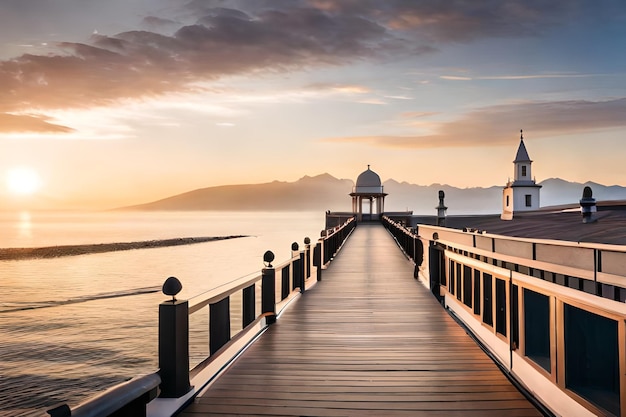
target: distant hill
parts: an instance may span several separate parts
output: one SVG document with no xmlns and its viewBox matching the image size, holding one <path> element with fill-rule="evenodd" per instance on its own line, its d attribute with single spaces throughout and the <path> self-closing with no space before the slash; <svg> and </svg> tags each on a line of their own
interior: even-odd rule
<svg viewBox="0 0 626 417">
<path fill-rule="evenodd" d="M 147 210 L 188 210 L 243 211 L 302 211 L 351 210 L 351 202 L 348 196 L 354 183 L 350 180 L 340 180 L 328 174 L 322 174 L 314 177 L 305 176 L 294 182 L 288 182 L 274 181 L 269 183 L 219 186 L 199 189 L 149 203 L 124 208 L 124 209 Z"/>
<path fill-rule="evenodd" d="M 385 200 L 385 209 L 389 211 L 398 211 L 411 210 L 416 214 L 436 214 L 435 207 L 439 204 L 438 191 L 443 190 L 445 194 L 445 203 L 448 208 L 448 214 L 492 214 L 501 212 L 502 187 L 495 186 L 487 188 L 459 188 L 447 185 L 437 184 L 426 186 L 411 184 L 404 182 L 400 183 L 391 179 L 384 182 L 384 191 L 389 194 Z"/>
<path fill-rule="evenodd" d="M 585 186 L 590 186 L 593 192 L 593 196 L 597 201 L 618 200 L 626 200 L 626 187 L 615 185 L 608 186 L 592 182 L 587 182 L 583 184 L 572 182 L 557 178 L 550 178 L 540 183 L 543 187 L 541 191 L 541 206 L 548 206 L 574 203 L 578 203 L 582 196 L 582 192 Z"/>
<path fill-rule="evenodd" d="M 275 181 L 268 183 L 222 186 L 203 188 L 144 204 L 122 208 L 133 210 L 173 210 L 274 211 L 351 211 L 350 193 L 354 184 L 352 180 L 336 178 L 326 173 L 312 177 L 305 176 L 294 182 Z M 416 214 L 434 214 L 438 201 L 438 191 L 443 190 L 446 196 L 445 201 L 450 215 L 473 214 L 493 214 L 500 213 L 503 186 L 460 188 L 447 185 L 435 184 L 424 186 L 390 179 L 384 182 L 384 190 L 388 195 L 385 200 L 385 210 L 390 211 L 412 210 Z M 583 186 L 590 185 L 597 201 L 616 200 L 626 200 L 626 187 L 616 186 L 607 186 L 590 182 L 583 184 L 552 178 L 539 183 L 543 186 L 541 193 L 541 207 L 569 204 L 577 204 L 582 195 Z"/>
</svg>

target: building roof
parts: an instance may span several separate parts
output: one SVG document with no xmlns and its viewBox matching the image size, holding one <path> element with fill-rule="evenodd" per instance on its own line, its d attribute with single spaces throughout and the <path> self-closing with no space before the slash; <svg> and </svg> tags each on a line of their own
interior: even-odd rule
<svg viewBox="0 0 626 417">
<path fill-rule="evenodd" d="M 619 245 L 626 245 L 626 204 L 606 204 L 598 203 L 597 212 L 592 215 L 598 220 L 592 223 L 583 223 L 580 211 L 564 210 L 542 210 L 520 214 L 516 213 L 514 219 L 509 221 L 501 220 L 499 215 L 455 216 L 446 216 L 446 227 L 461 229 L 467 228 L 486 232 L 486 233 L 525 238 L 558 240 Z M 415 216 L 416 223 L 429 224 L 436 224 L 436 216 Z"/>
<path fill-rule="evenodd" d="M 381 187 L 382 183 L 380 178 L 378 174 L 371 170 L 368 164 L 368 169 L 360 174 L 357 179 L 356 184 L 356 188 L 365 187 Z"/>
<path fill-rule="evenodd" d="M 520 144 L 515 158 L 514 163 L 523 162 L 532 162 L 532 161 L 529 156 L 524 143 L 523 138 L 520 139 Z"/>
</svg>

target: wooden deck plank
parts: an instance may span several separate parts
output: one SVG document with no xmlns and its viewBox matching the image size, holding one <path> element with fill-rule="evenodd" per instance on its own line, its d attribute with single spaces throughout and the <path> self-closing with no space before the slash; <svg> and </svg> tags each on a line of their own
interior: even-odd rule
<svg viewBox="0 0 626 417">
<path fill-rule="evenodd" d="M 537 416 L 542 415 L 510 383 L 497 367 L 422 285 L 413 279 L 413 265 L 406 259 L 382 226 L 361 224 L 328 269 L 323 272 L 323 281 L 305 294 L 208 389 L 202 398 L 198 398 L 179 416 L 250 415 L 380 416 L 385 415 L 454 416 Z"/>
</svg>

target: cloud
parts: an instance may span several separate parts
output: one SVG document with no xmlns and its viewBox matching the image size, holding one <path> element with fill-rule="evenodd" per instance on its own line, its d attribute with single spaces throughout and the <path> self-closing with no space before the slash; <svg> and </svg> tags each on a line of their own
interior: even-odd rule
<svg viewBox="0 0 626 417">
<path fill-rule="evenodd" d="M 74 131 L 71 128 L 49 122 L 47 117 L 35 115 L 26 115 L 4 114 L 0 113 L 0 124 L 3 130 L 13 132 L 27 132 L 50 133 L 69 133 Z"/>
<path fill-rule="evenodd" d="M 439 114 L 438 112 L 404 112 L 399 115 L 401 119 L 415 119 L 424 118 L 432 116 Z"/>
<path fill-rule="evenodd" d="M 400 0 L 389 0 L 385 1 L 367 0 L 352 1 L 338 0 L 312 0 L 318 7 L 337 13 L 349 13 L 375 18 L 387 27 L 394 30 L 414 32 L 419 31 L 422 36 L 434 41 L 460 41 L 465 42 L 479 38 L 492 37 L 503 37 L 530 36 L 542 33 L 560 23 L 574 17 L 583 18 L 589 15 L 578 1 L 560 0 L 550 2 L 519 0 L 502 1 L 498 0 L 477 1 L 473 0 L 439 1 L 417 0 L 412 1 Z M 592 14 L 597 13 L 599 8 L 591 9 Z"/>
<path fill-rule="evenodd" d="M 414 100 L 414 98 L 409 96 L 395 95 L 385 95 L 384 98 L 392 99 L 397 100 Z"/>
<path fill-rule="evenodd" d="M 336 93 L 352 95 L 356 94 L 357 95 L 371 93 L 371 89 L 365 85 L 351 84 L 327 83 L 315 83 L 307 86 L 306 89 L 311 91 Z"/>
<path fill-rule="evenodd" d="M 383 52 L 381 44 L 387 40 L 386 29 L 374 22 L 358 16 L 330 15 L 315 9 L 295 9 L 288 13 L 277 10 L 264 11 L 253 19 L 242 12 L 221 8 L 203 17 L 195 24 L 181 27 L 171 36 L 148 31 L 129 31 L 113 36 L 93 35 L 89 43 L 64 42 L 57 44 L 60 52 L 54 55 L 40 55 L 26 54 L 14 59 L 0 62 L 0 113 L 51 109 L 78 108 L 97 105 L 109 105 L 119 100 L 151 97 L 171 92 L 185 92 L 193 89 L 192 84 L 225 76 L 265 70 L 287 71 L 310 67 L 347 64 L 357 59 L 370 58 Z M 0 127 L 4 131 L 11 131 L 12 123 Z M 151 23 L 171 23 L 151 19 Z"/>
<path fill-rule="evenodd" d="M 64 42 L 56 44 L 54 52 L 46 55 L 26 54 L 0 63 L 0 113 L 43 112 L 49 109 L 64 109 L 111 105 L 121 100 L 146 99 L 173 92 L 192 92 L 200 83 L 232 75 L 295 71 L 326 66 L 348 65 L 362 60 L 385 59 L 431 53 L 438 49 L 438 44 L 498 36 L 524 36 L 533 35 L 580 14 L 578 2 L 560 0 L 547 3 L 537 0 L 486 1 L 460 0 L 449 2 L 390 0 L 385 1 L 363 0 L 356 1 L 336 0 L 192 0 L 185 4 L 176 18 L 148 15 L 141 24 L 151 30 L 128 31 L 112 36 L 94 34 L 88 42 Z M 0 125 L 0 131 L 10 131 L 12 125 Z M 175 22 L 192 22 L 184 25 Z"/>
<path fill-rule="evenodd" d="M 459 76 L 443 75 L 439 76 L 440 79 L 456 81 L 490 80 L 517 80 L 540 79 L 578 78 L 586 78 L 607 76 L 604 74 L 586 74 L 564 73 L 557 73 L 553 74 L 537 74 L 513 75 L 478 76 L 473 77 L 465 76 Z"/>
<path fill-rule="evenodd" d="M 626 120 L 623 116 L 626 112 L 626 98 L 605 101 L 595 101 L 578 100 L 551 102 L 531 102 L 487 107 L 470 112 L 460 119 L 439 124 L 434 134 L 414 136 L 371 136 L 328 138 L 322 141 L 333 143 L 355 143 L 387 148 L 412 149 L 510 145 L 511 139 L 522 127 L 528 136 L 536 139 L 552 137 L 556 135 L 579 133 L 611 128 L 626 128 Z"/>
<path fill-rule="evenodd" d="M 445 80 L 460 81 L 468 81 L 473 79 L 471 77 L 459 76 L 448 76 L 445 75 L 438 77 Z"/>
<path fill-rule="evenodd" d="M 181 25 L 179 23 L 171 19 L 168 19 L 155 16 L 145 16 L 142 21 L 142 26 L 152 30 L 158 31 L 163 29 L 168 30 L 175 27 L 177 28 Z"/>
</svg>

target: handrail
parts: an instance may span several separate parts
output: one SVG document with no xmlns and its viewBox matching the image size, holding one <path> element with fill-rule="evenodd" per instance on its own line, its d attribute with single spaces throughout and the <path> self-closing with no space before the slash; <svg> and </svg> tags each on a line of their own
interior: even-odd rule
<svg viewBox="0 0 626 417">
<path fill-rule="evenodd" d="M 590 249 L 598 249 L 602 250 L 626 252 L 626 245 L 593 242 L 575 241 L 560 240 L 554 239 L 536 238 L 522 237 L 502 235 L 491 233 L 482 230 L 474 229 L 470 229 L 464 230 L 428 224 L 419 224 L 417 228 L 431 229 L 440 232 L 449 232 L 461 235 L 474 235 L 505 240 L 529 243 L 540 243 L 550 245 L 569 247 L 574 247 Z"/>
<path fill-rule="evenodd" d="M 488 235 L 492 242 L 481 242 L 476 239 L 485 235 L 419 224 L 419 231 L 427 230 L 434 233 L 429 242 L 429 254 L 424 270 L 428 276 L 431 289 L 440 296 L 444 305 L 474 334 L 511 376 L 520 381 L 556 415 L 609 415 L 626 417 L 626 305 L 619 300 L 626 282 L 617 264 L 626 248 L 591 245 L 582 249 L 572 242 L 549 241 L 550 246 L 541 247 L 546 241 Z M 613 273 L 612 293 L 605 293 L 606 284 L 603 269 Z M 392 221 L 390 227 L 400 233 L 410 234 L 409 230 Z M 581 255 L 589 256 L 592 261 L 581 259 Z M 501 240 L 508 243 L 498 245 Z"/>
<path fill-rule="evenodd" d="M 424 248 L 421 237 L 419 235 L 416 229 L 412 229 L 399 222 L 393 220 L 387 216 L 383 215 L 382 218 L 382 223 L 395 239 L 397 244 L 401 248 L 405 255 L 415 263 L 415 267 L 414 278 L 418 278 L 419 269 L 423 262 L 424 258 Z"/>
<path fill-rule="evenodd" d="M 228 296 L 235 294 L 236 292 L 253 284 L 261 280 L 261 275 L 253 273 L 220 286 L 190 298 L 189 300 L 189 314 L 193 313 Z M 281 269 L 293 263 L 300 255 L 293 257 L 274 267 L 276 269 Z M 228 285 L 227 289 L 219 290 L 226 285 Z M 249 278 L 251 274 L 253 277 Z"/>
<path fill-rule="evenodd" d="M 158 386 L 162 382 L 158 373 L 154 373 L 136 377 L 115 386 L 99 394 L 94 397 L 70 410 L 70 409 L 65 403 L 47 411 L 51 417 L 83 417 L 108 416 L 114 414 L 117 416 L 134 416 L 138 417 L 146 415 L 145 411 L 147 403 L 156 398 Z"/>
<path fill-rule="evenodd" d="M 322 280 L 322 270 L 337 253 L 356 225 L 353 217 L 330 232 L 324 231 L 312 249 L 309 238 L 305 238 L 305 248 L 299 251 L 297 244 L 292 245 L 293 257 L 275 266 L 268 264 L 260 274 L 247 275 L 221 286 L 186 300 L 176 300 L 174 291 L 172 300 L 159 304 L 159 372 L 135 378 L 117 385 L 71 409 L 67 404 L 62 404 L 46 411 L 52 417 L 105 417 L 109 416 L 122 417 L 146 416 L 146 405 L 158 396 L 151 404 L 161 401 L 154 408 L 171 409 L 173 414 L 209 381 L 222 371 L 228 362 L 257 337 L 267 326 L 276 321 L 276 317 L 289 303 L 313 284 L 311 277 L 316 276 L 315 282 Z M 210 355 L 193 369 L 189 368 L 189 316 L 205 308 L 209 308 L 209 331 Z M 230 325 L 230 297 L 242 291 L 242 329 L 238 335 L 231 338 Z M 256 312 L 257 298 L 255 288 L 261 283 L 261 312 Z M 191 374 L 204 379 L 193 388 L 190 383 Z M 173 406 L 162 403 L 169 398 L 174 399 Z M 278 282 L 281 296 L 276 300 Z M 178 292 L 182 287 L 176 278 L 170 277 L 179 285 Z M 232 355 L 228 358 L 221 358 L 219 354 Z M 281 276 L 277 278 L 276 270 L 281 271 Z M 282 271 L 288 271 L 284 277 Z"/>
<path fill-rule="evenodd" d="M 229 296 L 244 288 L 248 287 L 261 279 L 261 275 L 255 275 L 251 278 L 247 278 L 247 276 L 231 282 L 229 288 L 220 291 L 221 286 L 208 291 L 204 293 L 190 298 L 189 300 L 189 315 L 210 304 L 212 304 Z"/>
<path fill-rule="evenodd" d="M 384 216 L 383 223 L 390 231 L 409 258 L 413 250 L 414 241 L 418 231 L 429 236 L 421 238 L 426 244 L 430 241 L 444 247 L 450 247 L 459 252 L 471 253 L 476 257 L 482 257 L 516 271 L 523 267 L 529 270 L 528 274 L 537 278 L 551 280 L 565 286 L 569 286 L 602 297 L 618 301 L 626 301 L 626 245 L 609 245 L 551 240 L 522 238 L 466 231 L 430 225 L 417 225 L 414 232 L 400 223 Z M 555 279 L 557 275 L 566 278 Z"/>
<path fill-rule="evenodd" d="M 226 347 L 232 344 L 230 296 L 242 291 L 242 333 L 246 333 L 252 341 L 263 328 L 274 323 L 280 310 L 296 296 L 306 292 L 308 282 L 315 272 L 316 282 L 321 280 L 321 270 L 337 252 L 357 224 L 352 218 L 330 233 L 324 233 L 315 246 L 311 249 L 310 240 L 306 237 L 304 250 L 300 250 L 297 242 L 292 245 L 293 257 L 279 264 L 272 266 L 273 254 L 268 251 L 264 257 L 266 264 L 260 275 L 247 276 L 231 282 L 227 288 L 217 288 L 186 301 L 165 301 L 159 307 L 159 364 L 162 381 L 160 398 L 179 398 L 187 395 L 191 390 L 196 392 L 203 387 L 190 387 L 190 373 L 199 374 L 198 368 L 207 369 L 213 360 L 221 361 L 218 354 L 230 350 Z M 209 307 L 209 356 L 203 360 L 193 369 L 189 370 L 189 315 L 200 311 L 205 307 Z M 256 312 L 257 303 L 256 288 L 260 283 L 261 290 L 260 312 Z M 249 342 L 237 340 L 238 346 Z M 262 325 L 258 319 L 263 317 Z M 224 367 L 220 365 L 218 372 Z"/>
<path fill-rule="evenodd" d="M 626 246 L 595 244 L 511 237 L 418 224 L 414 230 L 383 215 L 383 223 L 410 259 L 419 231 L 429 236 L 425 240 L 430 249 L 423 270 L 427 278 L 421 280 L 490 352 L 508 374 L 520 381 L 556 415 L 609 415 L 626 417 L 626 306 L 623 302 L 626 289 Z"/>
</svg>

